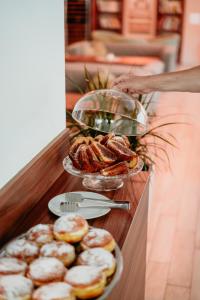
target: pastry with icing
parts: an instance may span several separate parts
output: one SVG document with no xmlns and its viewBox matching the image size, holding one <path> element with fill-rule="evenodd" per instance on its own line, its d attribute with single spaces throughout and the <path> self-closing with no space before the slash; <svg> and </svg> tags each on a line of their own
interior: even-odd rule
<svg viewBox="0 0 200 300">
<path fill-rule="evenodd" d="M 40 257 L 32 262 L 29 266 L 27 274 L 27 277 L 31 279 L 36 286 L 39 286 L 53 282 L 62 281 L 64 277 L 66 270 L 62 262 L 56 258 L 52 257 Z"/>
<path fill-rule="evenodd" d="M 79 256 L 77 262 L 77 264 L 81 265 L 85 265 L 94 266 L 99 268 L 103 271 L 105 272 L 106 276 L 107 277 L 111 276 L 115 271 L 116 265 L 116 261 L 113 255 L 108 251 L 102 248 L 92 248 L 82 252 Z"/>
<path fill-rule="evenodd" d="M 54 229 L 54 235 L 57 240 L 62 240 L 71 243 L 75 243 L 80 241 L 88 231 L 88 224 L 86 220 L 81 216 L 75 213 L 73 213 L 63 216 L 55 221 L 53 231 Z"/>
<path fill-rule="evenodd" d="M 71 285 L 73 287 L 75 296 L 81 299 L 90 299 L 98 296 L 102 294 L 104 290 L 106 282 L 106 278 L 105 273 L 100 270 L 99 268 L 91 266 L 75 266 L 68 270 L 65 276 L 64 281 Z"/>
<path fill-rule="evenodd" d="M 51 242 L 46 244 L 41 247 L 40 252 L 40 256 L 47 257 L 55 257 L 63 262 L 64 265 L 67 266 L 71 265 L 71 264 L 75 259 L 75 251 L 74 246 L 70 244 L 63 241 L 53 241 Z"/>
<path fill-rule="evenodd" d="M 13 257 L 1 257 L 0 260 L 0 276 L 5 275 L 15 275 L 19 274 L 24 275 L 26 271 L 27 267 L 27 266 L 26 262 L 23 261 Z"/>
<path fill-rule="evenodd" d="M 116 243 L 114 239 L 110 233 L 106 230 L 92 227 L 93 228 L 90 228 L 88 233 L 84 236 L 81 242 L 81 245 L 84 250 L 91 248 L 101 247 L 111 252 L 114 250 Z"/>
<path fill-rule="evenodd" d="M 51 283 L 40 287 L 36 290 L 34 292 L 32 298 L 32 300 L 74 300 L 76 299 L 74 295 L 72 287 L 68 284 L 63 282 L 54 282 L 56 283 Z"/>
<path fill-rule="evenodd" d="M 31 300 L 31 297 L 33 289 L 33 284 L 31 280 L 21 275 L 8 275 L 6 276 L 0 276 L 0 300 Z"/>
<path fill-rule="evenodd" d="M 16 239 L 8 244 L 6 247 L 5 252 L 6 250 L 7 255 L 26 261 L 28 263 L 29 263 L 39 256 L 39 248 L 37 244 L 35 242 L 29 241 L 25 239 Z"/>
<path fill-rule="evenodd" d="M 53 240 L 53 236 L 52 225 L 48 224 L 38 224 L 33 227 L 27 232 L 27 238 L 28 240 L 36 242 L 39 246 L 41 246 L 46 243 L 50 242 Z"/>
</svg>

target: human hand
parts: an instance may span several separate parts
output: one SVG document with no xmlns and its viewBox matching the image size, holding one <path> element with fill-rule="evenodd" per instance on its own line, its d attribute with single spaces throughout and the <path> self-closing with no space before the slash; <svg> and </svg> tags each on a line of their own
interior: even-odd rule
<svg viewBox="0 0 200 300">
<path fill-rule="evenodd" d="M 149 80 L 150 76 L 137 76 L 133 74 L 126 74 L 120 76 L 113 81 L 112 86 L 113 89 L 116 89 L 125 93 L 132 94 L 144 94 L 152 92 L 153 90 L 149 85 Z"/>
</svg>

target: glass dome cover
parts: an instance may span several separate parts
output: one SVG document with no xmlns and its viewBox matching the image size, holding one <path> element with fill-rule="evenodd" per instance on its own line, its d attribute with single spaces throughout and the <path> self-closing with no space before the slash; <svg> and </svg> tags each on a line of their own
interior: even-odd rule
<svg viewBox="0 0 200 300">
<path fill-rule="evenodd" d="M 81 97 L 73 109 L 72 116 L 76 121 L 82 125 L 85 125 L 93 129 L 103 132 L 107 133 L 112 132 L 117 135 L 136 136 L 141 135 L 145 133 L 147 129 L 147 116 L 146 112 L 144 108 L 139 101 L 134 99 L 129 95 L 119 91 L 112 89 L 103 89 L 90 92 Z"/>
</svg>

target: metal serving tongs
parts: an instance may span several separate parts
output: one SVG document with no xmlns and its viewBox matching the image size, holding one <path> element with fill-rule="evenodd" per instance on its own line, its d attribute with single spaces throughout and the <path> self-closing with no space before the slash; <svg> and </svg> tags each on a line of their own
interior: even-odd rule
<svg viewBox="0 0 200 300">
<path fill-rule="evenodd" d="M 114 201 L 105 199 L 101 199 L 86 197 L 82 197 L 82 195 L 78 193 L 66 193 L 65 196 L 65 201 L 60 202 L 60 208 L 62 212 L 74 212 L 78 210 L 80 208 L 119 208 L 127 210 L 131 209 L 130 208 L 130 203 L 127 201 Z M 86 202 L 88 203 L 84 203 L 84 200 L 92 200 Z"/>
</svg>

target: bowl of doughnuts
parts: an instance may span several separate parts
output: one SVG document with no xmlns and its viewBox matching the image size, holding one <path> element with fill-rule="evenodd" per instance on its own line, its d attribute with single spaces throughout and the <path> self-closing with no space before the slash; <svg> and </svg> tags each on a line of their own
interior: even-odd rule
<svg viewBox="0 0 200 300">
<path fill-rule="evenodd" d="M 57 219 L 54 224 L 38 224 L 31 228 L 28 232 L 6 244 L 0 252 L 0 300 L 67 300 L 90 299 L 101 300 L 106 299 L 120 278 L 123 267 L 123 260 L 120 250 L 113 237 L 108 231 L 98 228 L 90 227 L 85 219 L 81 216 L 75 213 L 71 213 Z"/>
<path fill-rule="evenodd" d="M 138 173 L 142 170 L 144 164 L 142 159 L 133 151 L 132 151 L 130 143 L 126 135 L 118 136 L 113 133 L 110 133 L 106 135 L 98 135 L 95 137 L 79 137 L 75 138 L 69 150 L 69 155 L 64 159 L 63 164 L 65 170 L 72 175 L 82 177 L 83 179 L 83 186 L 89 190 L 102 191 L 106 191 L 115 190 L 123 186 L 123 180 Z"/>
</svg>

